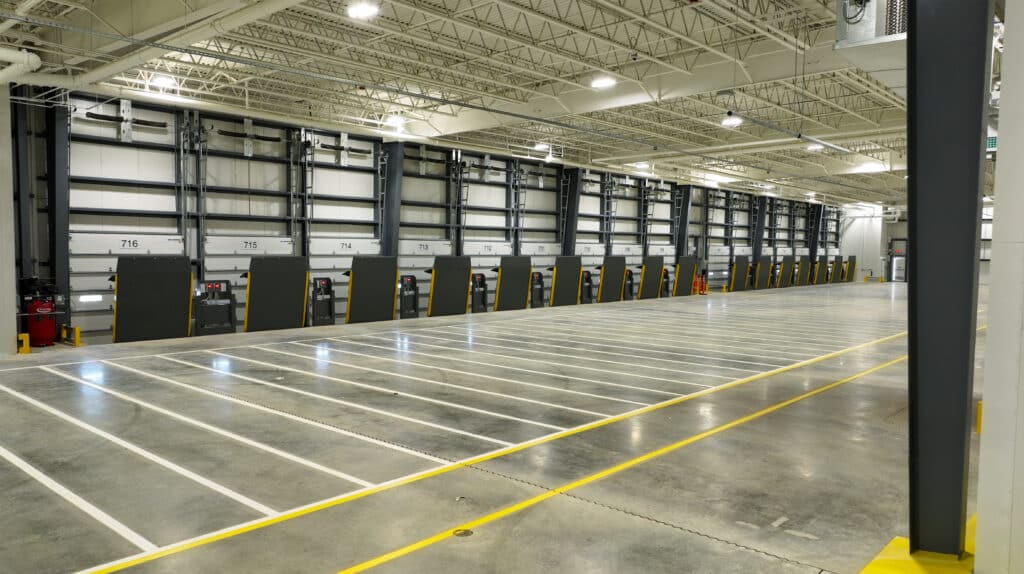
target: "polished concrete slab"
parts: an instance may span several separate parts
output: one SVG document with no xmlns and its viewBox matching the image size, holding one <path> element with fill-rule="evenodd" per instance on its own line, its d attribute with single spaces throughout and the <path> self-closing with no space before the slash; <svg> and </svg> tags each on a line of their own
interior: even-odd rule
<svg viewBox="0 0 1024 574">
<path fill-rule="evenodd" d="M 379 564 L 379 570 L 399 572 L 657 572 L 856 572 L 889 538 L 905 532 L 906 416 L 905 366 L 899 363 L 781 408 L 776 405 L 905 355 L 905 290 L 903 285 L 843 285 L 632 302 L 91 347 L 0 362 L 0 562 L 13 572 L 78 571 L 104 564 L 153 572 L 335 572 L 540 496 L 543 500 L 483 522 L 468 536 L 446 536 Z"/>
</svg>

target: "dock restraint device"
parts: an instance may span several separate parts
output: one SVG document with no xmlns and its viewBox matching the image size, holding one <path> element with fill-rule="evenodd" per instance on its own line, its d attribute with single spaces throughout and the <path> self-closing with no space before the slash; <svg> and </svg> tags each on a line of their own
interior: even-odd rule
<svg viewBox="0 0 1024 574">
<path fill-rule="evenodd" d="M 307 302 L 309 294 L 309 281 L 308 262 L 304 256 L 253 256 L 250 261 L 249 272 L 242 276 L 247 277 L 244 331 L 250 332 L 304 327 L 306 322 Z"/>
<path fill-rule="evenodd" d="M 857 260 L 856 256 L 849 256 L 847 259 L 846 269 L 845 271 L 844 278 L 845 282 L 854 282 L 856 279 L 857 264 Z"/>
<path fill-rule="evenodd" d="M 543 273 L 534 271 L 535 272 L 531 272 L 530 293 L 530 308 L 540 308 L 544 307 L 544 289 L 545 291 Z"/>
<path fill-rule="evenodd" d="M 832 269 L 829 278 L 829 283 L 840 283 L 843 279 L 843 270 L 844 268 L 842 256 L 835 256 L 833 260 Z"/>
<path fill-rule="evenodd" d="M 471 311 L 475 313 L 487 312 L 488 302 L 488 289 L 486 277 L 483 273 L 473 273 L 471 281 Z"/>
<path fill-rule="evenodd" d="M 770 287 L 772 270 L 772 257 L 768 255 L 763 255 L 757 260 L 755 268 L 755 289 L 760 290 L 767 289 Z"/>
<path fill-rule="evenodd" d="M 549 269 L 553 270 L 550 300 L 550 306 L 574 305 L 578 304 L 582 280 L 582 260 L 580 256 L 558 256 L 554 267 Z"/>
<path fill-rule="evenodd" d="M 319 277 L 313 279 L 312 284 L 311 311 L 310 315 L 311 319 L 310 324 L 314 326 L 335 325 L 335 310 L 334 291 L 332 278 L 326 277 Z"/>
<path fill-rule="evenodd" d="M 533 282 L 532 275 L 531 258 L 527 256 L 502 256 L 498 267 L 494 269 L 497 273 L 494 304 L 494 311 L 515 310 L 521 310 L 527 307 Z M 541 275 L 540 295 L 535 298 L 543 305 L 543 284 Z"/>
<path fill-rule="evenodd" d="M 599 267 L 600 273 L 597 298 L 598 303 L 621 301 L 624 297 L 626 274 L 626 260 L 624 256 L 607 256 Z M 632 298 L 632 290 L 629 297 Z"/>
<path fill-rule="evenodd" d="M 784 288 L 792 286 L 794 274 L 795 259 L 793 255 L 781 256 L 778 274 L 776 281 L 776 288 Z"/>
<path fill-rule="evenodd" d="M 743 255 L 736 255 L 734 259 L 731 269 L 729 287 L 730 292 L 746 291 L 748 287 L 749 278 L 749 260 L 747 256 Z"/>
<path fill-rule="evenodd" d="M 472 279 L 471 258 L 467 256 L 435 256 L 433 267 L 428 271 L 431 275 L 427 314 L 428 317 L 453 315 L 459 315 L 467 313 L 470 302 L 470 287 Z"/>
<path fill-rule="evenodd" d="M 398 288 L 398 266 L 397 257 L 386 256 L 355 255 L 352 261 L 352 268 L 345 273 L 349 278 L 345 323 L 356 323 L 391 320 L 395 318 L 396 304 L 396 292 Z M 415 312 L 412 317 L 418 316 L 418 302 L 414 299 L 413 303 Z M 414 276 L 412 282 L 412 289 L 418 297 Z M 406 285 L 403 281 L 403 291 Z"/>
<path fill-rule="evenodd" d="M 190 336 L 193 293 L 193 278 L 189 257 L 181 255 L 118 256 L 116 274 L 111 278 L 114 282 L 113 343 L 185 337 Z"/>
<path fill-rule="evenodd" d="M 228 280 L 208 280 L 200 284 L 201 294 L 194 299 L 193 308 L 195 318 L 194 335 L 199 336 L 217 334 L 235 333 L 237 324 L 236 303 L 236 298 L 232 291 L 231 285 Z"/>
<path fill-rule="evenodd" d="M 660 297 L 662 286 L 662 275 L 664 267 L 664 260 L 663 256 L 645 256 L 641 268 L 641 275 L 639 289 L 637 299 L 651 299 Z"/>
<path fill-rule="evenodd" d="M 674 282 L 672 296 L 688 296 L 693 294 L 694 288 L 694 284 L 697 278 L 698 266 L 697 257 L 693 256 L 684 256 L 679 258 L 676 265 Z"/>
<path fill-rule="evenodd" d="M 811 258 L 806 255 L 802 255 L 799 259 L 797 270 L 795 274 L 795 286 L 806 286 L 811 284 L 811 275 L 813 266 Z"/>
<path fill-rule="evenodd" d="M 814 267 L 812 285 L 817 285 L 824 284 L 826 281 L 828 264 L 828 260 L 827 256 L 820 256 Z"/>
<path fill-rule="evenodd" d="M 419 291 L 417 281 L 415 275 L 402 275 L 399 279 L 399 317 L 403 319 L 414 318 L 419 318 Z"/>
<path fill-rule="evenodd" d="M 590 304 L 594 302 L 593 287 L 593 280 L 591 270 L 583 270 L 582 274 L 580 296 L 580 304 Z"/>
</svg>

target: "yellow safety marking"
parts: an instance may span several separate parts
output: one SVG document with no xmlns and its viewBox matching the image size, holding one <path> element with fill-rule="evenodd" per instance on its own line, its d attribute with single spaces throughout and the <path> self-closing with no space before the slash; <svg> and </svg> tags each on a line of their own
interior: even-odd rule
<svg viewBox="0 0 1024 574">
<path fill-rule="evenodd" d="M 761 271 L 761 264 L 759 261 L 756 265 L 755 272 L 755 277 L 754 290 L 757 290 L 759 287 L 759 279 Z"/>
<path fill-rule="evenodd" d="M 349 273 L 348 288 L 348 292 L 346 300 L 346 312 L 345 323 L 350 324 L 350 318 L 352 302 L 354 271 L 350 269 Z M 396 280 L 397 282 L 398 272 L 396 269 Z M 394 318 L 394 303 L 393 305 L 393 320 Z"/>
<path fill-rule="evenodd" d="M 308 300 L 310 288 L 310 274 L 308 270 L 305 275 L 304 294 L 301 316 L 300 327 L 304 327 L 306 323 Z"/>
<path fill-rule="evenodd" d="M 977 401 L 976 420 L 976 425 L 975 432 L 979 434 L 981 433 L 982 423 L 982 401 Z"/>
<path fill-rule="evenodd" d="M 342 570 L 338 574 L 351 574 L 362 572 L 425 548 L 454 536 L 456 532 L 477 528 L 536 505 L 557 495 L 566 493 L 616 474 L 725 431 L 747 423 L 811 397 L 818 395 L 903 361 L 908 357 L 904 355 L 850 376 L 775 404 L 748 415 L 686 438 L 679 441 L 553 489 L 497 511 L 438 533 L 414 543 Z"/>
<path fill-rule="evenodd" d="M 641 265 L 641 274 L 637 296 L 637 299 L 644 299 L 644 293 L 643 288 L 645 279 L 646 269 L 646 265 Z"/>
<path fill-rule="evenodd" d="M 472 267 L 470 267 L 469 272 L 468 281 L 466 285 L 466 298 L 465 309 L 464 313 L 468 313 L 470 309 L 472 286 L 473 274 Z M 485 294 L 486 297 L 486 291 Z"/>
<path fill-rule="evenodd" d="M 499 266 L 497 274 L 495 289 L 495 298 L 493 308 L 496 312 L 498 309 L 500 294 L 500 290 L 502 271 L 501 267 Z M 530 290 L 528 288 L 527 292 Z"/>
<path fill-rule="evenodd" d="M 861 570 L 861 574 L 969 574 L 973 572 L 976 535 L 976 515 L 973 515 L 966 524 L 965 539 L 965 556 L 961 557 L 955 555 L 920 551 L 911 553 L 909 539 L 902 537 L 896 537 L 866 566 Z"/>
<path fill-rule="evenodd" d="M 17 336 L 17 354 L 30 354 L 31 351 L 29 334 L 25 333 L 19 333 Z"/>
<path fill-rule="evenodd" d="M 605 270 L 606 266 L 602 265 L 600 270 L 599 279 L 599 285 L 597 297 L 596 302 L 602 302 L 602 297 L 603 288 L 605 281 Z"/>
<path fill-rule="evenodd" d="M 526 300 L 526 308 L 530 308 L 530 304 L 532 299 L 532 280 L 534 271 L 532 270 L 534 269 L 531 265 L 530 269 L 528 286 Z"/>
<path fill-rule="evenodd" d="M 623 301 L 624 299 L 625 290 L 626 286 L 627 270 L 624 268 L 622 279 L 622 283 L 620 289 L 620 294 L 619 301 Z"/>
<path fill-rule="evenodd" d="M 370 495 L 512 454 L 535 446 L 578 434 L 624 420 L 679 404 L 718 392 L 791 371 L 860 350 L 888 342 L 906 336 L 907 331 L 895 334 L 761 373 L 638 409 L 576 427 L 433 469 L 328 500 L 320 503 L 286 512 L 276 516 L 258 520 L 241 526 L 173 545 L 95 570 L 90 571 L 91 574 L 107 574 L 206 545 L 363 498 Z"/>
<path fill-rule="evenodd" d="M 557 274 L 557 264 L 553 269 L 551 285 L 550 290 L 551 290 L 550 295 L 550 300 L 549 307 L 553 307 L 555 299 L 555 289 Z"/>
<path fill-rule="evenodd" d="M 583 272 L 582 265 L 582 261 L 580 269 L 577 288 L 577 295 L 575 301 L 577 305 L 580 300 L 582 284 Z"/>
<path fill-rule="evenodd" d="M 188 307 L 187 330 L 187 336 L 191 337 L 192 329 L 193 301 L 193 292 L 195 280 L 194 274 L 190 273 L 189 285 L 187 294 L 188 298 Z"/>
<path fill-rule="evenodd" d="M 737 264 L 733 263 L 731 270 L 729 283 L 728 290 L 730 292 L 734 291 L 734 287 L 735 281 Z M 725 286 L 723 286 L 723 292 L 726 292 Z"/>
<path fill-rule="evenodd" d="M 432 305 L 433 297 L 435 293 L 434 287 L 436 274 L 436 269 L 431 269 L 431 278 L 429 286 L 428 305 L 427 314 L 428 318 L 432 316 Z"/>
<path fill-rule="evenodd" d="M 397 307 L 397 303 L 400 286 L 400 270 L 396 269 L 395 289 L 393 293 L 392 320 L 396 319 Z M 348 321 L 348 310 L 350 306 L 350 300 L 347 301 L 346 318 L 346 324 Z M 351 271 L 349 277 L 350 293 L 351 291 Z"/>
<path fill-rule="evenodd" d="M 251 297 L 250 297 L 252 278 L 253 276 L 251 272 L 249 272 L 246 277 L 246 298 L 244 310 L 243 325 L 243 331 L 248 333 L 248 323 L 249 309 Z"/>
<path fill-rule="evenodd" d="M 82 346 L 81 337 L 81 328 L 75 325 L 72 329 L 72 339 L 73 343 L 72 343 L 74 347 L 78 347 Z"/>
<path fill-rule="evenodd" d="M 118 295 L 118 279 L 116 273 L 114 276 L 114 290 L 113 288 L 114 301 L 112 309 L 112 341 L 116 343 L 117 341 L 116 335 L 117 325 L 117 309 L 118 305 L 117 301 Z"/>
</svg>

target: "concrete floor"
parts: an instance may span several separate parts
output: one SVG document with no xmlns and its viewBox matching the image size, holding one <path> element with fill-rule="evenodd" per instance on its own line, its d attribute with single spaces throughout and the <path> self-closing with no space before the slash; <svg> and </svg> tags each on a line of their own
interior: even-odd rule
<svg viewBox="0 0 1024 574">
<path fill-rule="evenodd" d="M 790 404 L 779 404 L 898 358 L 906 349 L 905 330 L 906 285 L 847 285 L 624 303 L 91 347 L 0 362 L 0 562 L 3 572 L 109 571 L 124 568 L 148 572 L 336 572 L 402 548 L 375 568 L 385 572 L 732 572 L 785 573 L 855 572 L 894 536 L 906 533 L 906 365 L 902 361 Z"/>
</svg>

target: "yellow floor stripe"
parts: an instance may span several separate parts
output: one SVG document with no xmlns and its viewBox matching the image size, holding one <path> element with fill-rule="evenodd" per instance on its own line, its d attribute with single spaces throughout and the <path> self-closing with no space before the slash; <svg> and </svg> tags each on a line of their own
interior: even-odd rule
<svg viewBox="0 0 1024 574">
<path fill-rule="evenodd" d="M 559 487 L 495 512 L 438 533 L 409 545 L 340 571 L 339 574 L 353 574 L 367 570 L 412 553 L 454 536 L 456 532 L 463 530 L 471 530 L 536 505 L 557 495 L 571 491 L 672 452 L 686 446 L 759 418 L 811 397 L 828 391 L 855 380 L 904 361 L 908 357 L 904 355 L 896 359 L 889 361 L 763 409 L 751 414 L 687 438 Z"/>
<path fill-rule="evenodd" d="M 87 571 L 90 574 L 106 574 L 119 571 L 158 559 L 183 552 L 353 501 L 381 492 L 518 452 L 528 448 L 577 434 L 668 407 L 724 390 L 753 382 L 897 339 L 906 336 L 908 332 L 904 331 L 899 333 L 744 378 L 615 416 L 590 423 L 458 462 L 338 497 L 312 505 L 292 510 L 278 515 L 168 546 L 154 552 L 143 554 Z"/>
</svg>

